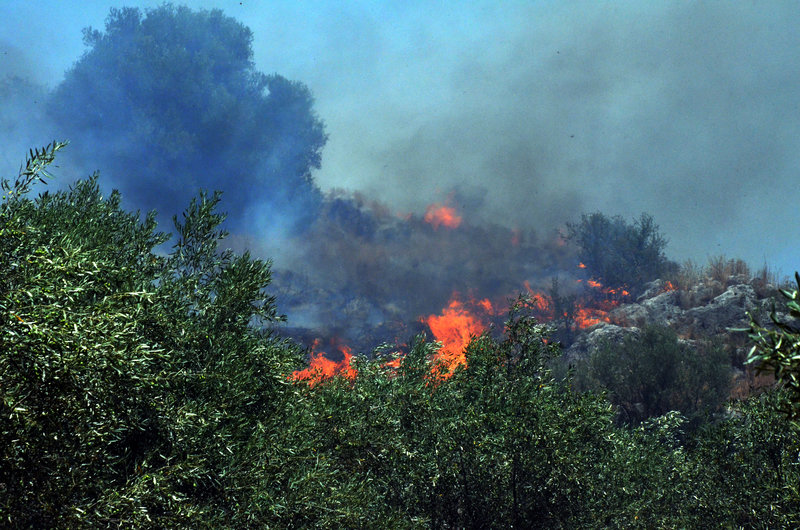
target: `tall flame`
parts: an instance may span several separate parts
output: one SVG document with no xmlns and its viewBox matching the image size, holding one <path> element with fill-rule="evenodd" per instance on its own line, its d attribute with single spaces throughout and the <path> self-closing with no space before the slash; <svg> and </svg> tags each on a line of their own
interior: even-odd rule
<svg viewBox="0 0 800 530">
<path fill-rule="evenodd" d="M 475 313 L 479 312 L 489 315 L 494 314 L 494 309 L 490 301 L 486 299 L 470 302 L 475 310 L 468 309 L 454 293 L 448 306 L 442 310 L 442 315 L 430 315 L 426 318 L 421 319 L 430 329 L 436 340 L 443 344 L 434 359 L 446 369 L 445 378 L 449 378 L 457 367 L 466 364 L 465 349 L 472 336 L 479 335 L 486 329 L 487 325 L 483 317 Z"/>
</svg>

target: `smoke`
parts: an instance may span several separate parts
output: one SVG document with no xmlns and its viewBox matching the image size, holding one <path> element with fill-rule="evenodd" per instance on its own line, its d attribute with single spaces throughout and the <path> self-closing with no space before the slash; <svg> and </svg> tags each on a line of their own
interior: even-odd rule
<svg viewBox="0 0 800 530">
<path fill-rule="evenodd" d="M 70 117 L 49 125 L 28 89 L 17 91 L 27 97 L 3 106 L 2 124 L 26 124 L 2 129 L 5 145 L 2 162 L 15 170 L 25 149 L 68 133 L 73 144 L 64 157 L 75 178 L 100 168 L 104 188 L 119 187 L 131 205 L 162 210 L 162 229 L 171 229 L 170 215 L 182 209 L 198 187 L 226 190 L 220 208 L 232 214 L 230 245 L 276 261 L 276 287 L 294 325 L 341 328 L 358 321 L 369 327 L 435 313 L 455 291 L 489 297 L 511 294 L 523 283 L 574 272 L 574 256 L 558 245 L 557 228 L 593 210 L 630 219 L 647 211 L 670 241 L 668 257 L 699 260 L 722 253 L 760 265 L 763 260 L 786 273 L 799 267 L 796 170 L 800 135 L 800 72 L 796 70 L 800 16 L 793 5 L 674 3 L 602 2 L 473 2 L 463 6 L 425 2 L 362 2 L 199 3 L 204 8 L 219 8 L 252 31 L 253 71 L 281 73 L 272 93 L 294 94 L 253 119 L 239 93 L 208 92 L 209 81 L 178 68 L 188 62 L 173 61 L 172 76 L 151 79 L 152 65 L 142 65 L 94 98 L 76 89 Z M 17 35 L 15 42 L 0 41 L 1 72 L 18 75 L 57 92 L 76 78 L 73 63 L 83 61 L 88 79 L 103 64 L 82 59 L 81 27 L 101 27 L 113 2 L 86 2 L 68 12 L 53 1 L 0 7 L 0 35 Z M 464 222 L 454 230 L 424 223 L 424 213 L 434 202 L 452 207 Z M 128 83 L 145 95 L 135 106 L 117 105 L 113 92 Z M 298 199 L 291 186 L 270 185 L 286 174 L 314 178 Z M 225 37 L 208 30 L 200 49 L 218 54 Z M 329 142 L 304 136 L 317 118 L 324 120 Z M 173 116 L 206 117 L 199 139 L 180 137 L 198 126 Z M 279 133 L 255 145 L 266 118 Z M 87 121 L 100 100 L 106 107 L 98 126 Z M 300 223 L 306 231 L 301 239 L 292 233 Z M 205 112 L 229 105 L 235 112 Z M 309 93 L 286 80 L 302 81 Z"/>
<path fill-rule="evenodd" d="M 338 186 L 361 190 L 402 210 L 419 212 L 457 186 L 483 199 L 480 217 L 508 225 L 550 228 L 590 210 L 631 218 L 643 211 L 652 214 L 670 239 L 670 255 L 705 262 L 707 256 L 722 253 L 743 258 L 758 266 L 764 258 L 789 270 L 800 262 L 800 254 L 785 248 L 800 235 L 787 204 L 798 198 L 795 176 L 797 167 L 800 75 L 793 66 L 800 39 L 795 29 L 799 14 L 789 3 L 767 10 L 749 2 L 726 7 L 705 3 L 572 2 L 560 5 L 524 2 L 475 3 L 462 9 L 413 3 L 371 10 L 359 3 L 337 16 L 325 9 L 301 16 L 307 32 L 285 30 L 279 38 L 289 36 L 291 57 L 301 57 L 296 70 L 286 61 L 287 74 L 302 77 L 314 91 L 331 136 L 318 180 L 323 187 Z M 262 59 L 277 60 L 278 40 L 270 38 L 269 20 L 253 26 Z"/>
<path fill-rule="evenodd" d="M 550 228 L 594 209 L 631 218 L 644 210 L 653 215 L 671 240 L 669 251 L 677 260 L 690 257 L 700 261 L 719 253 L 738 256 L 758 265 L 765 259 L 788 272 L 800 264 L 800 254 L 787 246 L 800 235 L 788 206 L 798 198 L 795 176 L 799 115 L 800 75 L 792 65 L 796 62 L 798 13 L 789 2 L 765 8 L 751 2 L 724 7 L 706 3 L 572 2 L 565 4 L 518 2 L 475 2 L 454 9 L 450 4 L 351 2 L 344 6 L 325 2 L 235 3 L 231 6 L 211 1 L 192 4 L 206 8 L 219 7 L 252 29 L 256 68 L 302 81 L 313 91 L 330 136 L 322 168 L 314 174 L 321 187 L 359 190 L 402 211 L 420 212 L 455 188 L 482 201 L 480 217 L 508 225 Z M 0 35 L 16 35 L 14 42 L 3 42 L 2 70 L 23 75 L 35 71 L 35 79 L 53 87 L 81 51 L 80 28 L 101 26 L 112 2 L 86 2 L 67 11 L 56 2 L 38 2 L 34 5 L 3 5 Z M 159 2 L 141 1 L 135 5 L 152 8 Z"/>
</svg>

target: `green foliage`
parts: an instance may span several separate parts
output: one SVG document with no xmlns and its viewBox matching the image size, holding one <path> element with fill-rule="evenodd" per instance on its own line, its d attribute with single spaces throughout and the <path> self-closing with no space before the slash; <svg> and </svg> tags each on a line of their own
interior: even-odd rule
<svg viewBox="0 0 800 530">
<path fill-rule="evenodd" d="M 36 148 L 30 151 L 25 163 L 13 185 L 4 178 L 1 185 L 4 192 L 3 201 L 4 212 L 7 207 L 5 203 L 13 203 L 29 191 L 32 184 L 37 181 L 47 184 L 45 178 L 53 178 L 47 168 L 55 159 L 55 153 L 67 146 L 68 142 L 57 142 L 55 141 L 41 149 Z"/>
<path fill-rule="evenodd" d="M 677 410 L 696 422 L 718 409 L 728 398 L 731 382 L 728 356 L 721 345 L 699 343 L 696 347 L 680 342 L 675 332 L 668 328 L 648 325 L 642 329 L 640 336 L 629 335 L 624 338 L 621 344 L 605 343 L 580 367 L 579 382 L 582 387 L 606 390 L 610 401 L 619 408 L 620 418 L 624 423 L 637 424 L 646 419 L 662 415 L 670 411 Z"/>
<path fill-rule="evenodd" d="M 152 527 L 243 526 L 259 520 L 249 509 L 254 483 L 250 457 L 254 437 L 272 429 L 288 385 L 284 377 L 299 362 L 299 351 L 248 325 L 252 318 L 274 319 L 273 300 L 262 292 L 269 280 L 269 265 L 260 261 L 217 252 L 216 243 L 223 234 L 215 231 L 221 217 L 212 213 L 216 200 L 193 202 L 179 228 L 179 249 L 165 260 L 150 253 L 166 236 L 155 233 L 152 213 L 144 223 L 119 209 L 119 194 L 103 200 L 94 177 L 78 183 L 67 192 L 40 195 L 35 201 L 23 197 L 31 182 L 44 175 L 60 143 L 34 153 L 1 205 L 2 263 L 0 270 L 0 352 L 0 451 L 0 517 L 5 525 L 16 527 L 75 527 L 98 526 Z"/>
<path fill-rule="evenodd" d="M 335 377 L 313 387 L 286 378 L 299 364 L 299 350 L 252 324 L 278 320 L 273 299 L 263 292 L 270 279 L 269 263 L 220 249 L 222 215 L 215 213 L 220 196 L 201 193 L 175 223 L 179 237 L 173 253 L 163 258 L 151 252 L 167 236 L 154 232 L 155 220 L 121 211 L 117 192 L 103 199 L 94 176 L 65 191 L 27 199 L 28 186 L 45 172 L 60 144 L 35 151 L 0 206 L 0 397 L 0 525 L 21 528 L 297 528 L 473 528 L 628 527 L 651 528 L 792 527 L 800 525 L 796 434 L 775 410 L 788 389 L 733 406 L 727 417 L 689 433 L 687 416 L 674 411 L 642 421 L 636 428 L 614 425 L 614 407 L 600 395 L 572 392 L 569 380 L 557 382 L 547 366 L 560 352 L 548 329 L 535 321 L 525 299 L 515 303 L 500 339 L 487 333 L 473 339 L 466 350 L 467 364 L 443 378 L 433 361 L 437 346 L 419 337 L 395 369 L 381 356 L 354 359 L 355 380 Z M 679 374 L 711 377 L 701 365 L 693 365 L 664 330 L 644 330 L 654 353 L 680 364 Z M 704 404 L 712 400 L 701 393 L 694 396 Z"/>
<path fill-rule="evenodd" d="M 574 240 L 579 247 L 579 258 L 593 277 L 610 287 L 626 286 L 631 292 L 635 292 L 647 282 L 661 277 L 665 274 L 676 269 L 677 265 L 666 258 L 664 252 L 668 241 L 660 233 L 652 217 L 643 213 L 631 226 L 620 215 L 610 218 L 600 212 L 582 215 L 580 223 L 567 223 L 568 232 L 567 239 Z"/>
<path fill-rule="evenodd" d="M 751 322 L 749 335 L 754 344 L 749 354 L 747 363 L 756 365 L 759 372 L 773 373 L 778 381 L 788 389 L 788 398 L 781 407 L 796 427 L 800 430 L 800 330 L 790 323 L 781 321 L 777 318 L 774 304 L 770 317 L 774 325 L 771 329 L 765 328 L 758 322 L 753 314 L 748 314 Z M 800 318 L 800 274 L 795 273 L 796 289 L 780 289 L 781 293 L 786 300 L 786 308 L 791 318 L 796 319 Z"/>
<path fill-rule="evenodd" d="M 303 465 L 295 472 L 301 477 L 299 489 L 314 488 L 319 481 L 331 484 L 324 505 L 293 512 L 316 515 L 317 519 L 302 519 L 302 526 L 356 526 L 370 520 L 371 511 L 391 520 L 403 513 L 403 526 L 466 527 L 532 527 L 557 525 L 576 517 L 579 521 L 589 495 L 583 482 L 590 479 L 593 464 L 608 444 L 603 435 L 613 428 L 611 407 L 595 398 L 573 394 L 555 382 L 547 368 L 547 361 L 559 352 L 556 346 L 545 342 L 548 329 L 536 323 L 520 303 L 510 316 L 504 340 L 499 341 L 485 335 L 475 339 L 467 349 L 467 367 L 456 371 L 449 379 L 439 379 L 430 358 L 434 349 L 419 338 L 396 372 L 383 368 L 380 360 L 359 364 L 360 376 L 352 383 L 338 378 L 312 389 L 313 418 Z M 360 496 L 369 491 L 369 505 Z M 300 492 L 299 498 L 314 497 Z"/>
<path fill-rule="evenodd" d="M 431 357 L 436 349 L 419 337 L 397 371 L 386 369 L 381 358 L 355 361 L 360 375 L 352 382 L 340 377 L 302 391 L 292 410 L 296 418 L 286 423 L 299 427 L 293 438 L 282 438 L 284 487 L 279 526 L 328 528 L 369 526 L 377 519 L 397 528 L 450 527 L 485 528 L 582 527 L 695 528 L 749 526 L 786 527 L 796 520 L 796 444 L 771 411 L 755 398 L 713 425 L 688 433 L 689 420 L 677 410 L 642 421 L 637 428 L 615 427 L 613 407 L 598 396 L 574 393 L 551 376 L 546 363 L 559 349 L 547 337 L 548 330 L 526 316 L 523 306 L 516 306 L 501 341 L 486 335 L 475 338 L 467 348 L 467 365 L 445 380 L 435 379 Z"/>
<path fill-rule="evenodd" d="M 708 527 L 773 528 L 796 528 L 800 523 L 800 445 L 797 432 L 778 410 L 779 405 L 787 399 L 786 390 L 772 390 L 737 404 L 729 411 L 727 419 L 704 427 L 692 444 L 693 472 L 699 478 L 693 484 L 693 492 L 698 498 L 697 508 L 707 511 Z"/>
</svg>

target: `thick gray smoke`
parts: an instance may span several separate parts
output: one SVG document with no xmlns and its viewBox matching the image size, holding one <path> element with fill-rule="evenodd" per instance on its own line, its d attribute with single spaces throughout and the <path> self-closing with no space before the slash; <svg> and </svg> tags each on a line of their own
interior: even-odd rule
<svg viewBox="0 0 800 530">
<path fill-rule="evenodd" d="M 800 71 L 796 70 L 800 14 L 793 3 L 755 4 L 604 2 L 473 2 L 463 5 L 362 0 L 345 4 L 338 2 L 195 2 L 192 7 L 221 8 L 252 30 L 255 68 L 301 81 L 310 88 L 329 135 L 320 170 L 312 173 L 322 189 L 345 188 L 382 201 L 395 212 L 424 212 L 427 205 L 447 198 L 476 224 L 487 221 L 547 233 L 584 212 L 597 210 L 629 219 L 643 211 L 652 214 L 670 241 L 667 253 L 676 260 L 691 257 L 703 263 L 708 255 L 740 256 L 758 267 L 764 259 L 787 274 L 800 266 L 799 227 L 793 206 L 800 198 L 796 180 L 800 119 Z M 86 2 L 67 11 L 59 1 L 6 4 L 0 7 L 0 71 L 30 77 L 53 88 L 82 52 L 80 28 L 101 26 L 113 2 Z M 255 223 L 267 226 L 274 220 L 262 216 Z M 139 7 L 155 7 L 159 2 L 135 2 Z M 20 155 L 3 153 L 15 163 Z"/>
<path fill-rule="evenodd" d="M 318 180 L 323 185 L 362 190 L 404 211 L 420 211 L 455 187 L 484 199 L 480 216 L 509 225 L 549 229 L 586 211 L 598 210 L 631 218 L 643 211 L 651 213 L 671 240 L 669 251 L 678 261 L 688 256 L 705 263 L 706 256 L 724 253 L 760 265 L 764 259 L 788 273 L 800 266 L 797 242 L 800 232 L 791 204 L 796 202 L 800 119 L 800 73 L 795 66 L 800 45 L 800 11 L 790 2 L 729 4 L 661 2 L 471 2 L 469 7 L 412 3 L 397 7 L 356 5 L 342 13 L 325 6 L 302 15 L 303 31 L 291 24 L 275 36 L 267 17 L 255 25 L 257 58 L 278 60 L 282 42 L 289 42 L 290 57 L 300 57 L 295 70 L 287 59 L 284 73 L 304 79 L 314 91 L 331 137 Z"/>
</svg>

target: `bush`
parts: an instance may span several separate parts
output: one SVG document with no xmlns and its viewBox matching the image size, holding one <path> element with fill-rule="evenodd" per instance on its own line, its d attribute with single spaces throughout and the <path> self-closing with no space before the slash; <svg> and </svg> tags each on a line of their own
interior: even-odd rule
<svg viewBox="0 0 800 530">
<path fill-rule="evenodd" d="M 646 283 L 673 271 L 677 268 L 677 264 L 668 260 L 663 253 L 668 241 L 660 234 L 652 217 L 643 213 L 631 226 L 620 215 L 610 218 L 598 212 L 582 216 L 580 223 L 568 223 L 568 240 L 574 240 L 579 247 L 579 258 L 591 275 L 609 287 L 617 287 L 626 286 L 630 292 L 636 293 Z"/>
<path fill-rule="evenodd" d="M 6 192 L 0 211 L 0 427 L 0 524 L 12 527 L 197 527 L 206 525 L 240 527 L 263 522 L 263 514 L 252 512 L 259 454 L 253 455 L 254 439 L 285 427 L 278 417 L 287 398 L 285 375 L 299 364 L 299 351 L 249 326 L 251 319 L 276 319 L 274 303 L 262 290 L 270 281 L 269 264 L 217 250 L 221 217 L 213 213 L 218 198 L 194 200 L 177 229 L 180 236 L 175 253 L 164 259 L 150 252 L 166 238 L 156 232 L 152 213 L 144 222 L 119 208 L 119 193 L 103 200 L 94 177 L 78 183 L 67 192 L 40 195 L 35 201 L 24 197 L 31 183 L 43 177 L 61 143 L 33 153 L 14 185 L 2 182 Z"/>
<path fill-rule="evenodd" d="M 640 336 L 629 335 L 619 345 L 606 342 L 581 367 L 579 374 L 579 385 L 585 388 L 602 389 L 607 390 L 610 401 L 619 408 L 619 418 L 623 423 L 637 424 L 648 418 L 659 416 L 675 409 L 696 422 L 717 409 L 727 400 L 731 384 L 728 354 L 721 345 L 699 343 L 696 348 L 679 341 L 675 332 L 666 327 L 648 326 L 642 329 Z"/>
<path fill-rule="evenodd" d="M 403 514 L 406 527 L 478 528 L 534 528 L 560 526 L 570 521 L 578 525 L 590 519 L 599 461 L 615 448 L 611 408 L 596 396 L 574 394 L 555 381 L 546 365 L 560 350 L 549 338 L 547 327 L 537 324 L 523 304 L 515 305 L 500 341 L 486 334 L 472 340 L 465 352 L 467 363 L 446 379 L 439 379 L 430 357 L 436 349 L 419 338 L 394 374 L 380 369 L 376 360 L 359 366 L 359 377 L 351 383 L 337 378 L 313 387 L 312 416 L 304 416 L 310 430 L 305 439 L 305 452 L 295 453 L 297 493 L 288 501 L 296 505 L 323 480 L 329 493 L 322 498 L 322 510 L 295 510 L 317 519 L 304 519 L 299 526 L 355 526 L 369 520 L 367 500 L 382 510 L 377 515 Z"/>
<path fill-rule="evenodd" d="M 800 319 L 800 274 L 795 272 L 796 289 L 781 289 L 789 315 L 795 322 L 787 322 L 779 320 L 776 315 L 776 309 L 774 304 L 770 316 L 774 327 L 766 328 L 760 324 L 754 314 L 748 313 L 750 320 L 750 338 L 754 343 L 746 363 L 756 365 L 758 372 L 772 373 L 775 377 L 788 391 L 788 397 L 782 405 L 782 409 L 788 416 L 796 428 L 800 429 L 800 330 L 797 326 L 797 319 Z"/>
<path fill-rule="evenodd" d="M 750 280 L 751 274 L 749 267 L 743 260 L 733 258 L 727 259 L 722 255 L 710 257 L 708 261 L 707 273 L 711 280 L 717 282 L 723 286 L 728 286 L 737 282 Z"/>
</svg>

